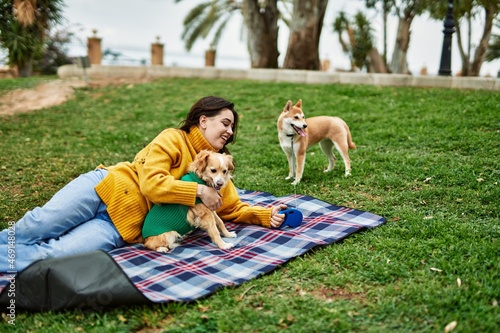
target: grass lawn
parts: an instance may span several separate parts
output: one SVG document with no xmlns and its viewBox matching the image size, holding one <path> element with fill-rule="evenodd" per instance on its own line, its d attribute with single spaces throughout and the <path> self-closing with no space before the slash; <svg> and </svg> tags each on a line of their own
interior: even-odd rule
<svg viewBox="0 0 500 333">
<path fill-rule="evenodd" d="M 500 328 L 500 191 L 500 97 L 499 92 L 344 85 L 308 85 L 246 81 L 183 79 L 171 78 L 140 85 L 78 90 L 75 98 L 62 105 L 30 113 L 0 118 L 0 225 L 6 227 L 8 221 L 19 219 L 27 210 L 44 203 L 68 181 L 102 163 L 106 165 L 132 160 L 135 154 L 164 128 L 177 126 L 195 101 L 204 95 L 217 95 L 232 100 L 241 116 L 241 123 L 235 145 L 229 146 L 237 163 L 234 181 L 239 188 L 267 191 L 277 196 L 293 193 L 294 189 L 286 179 L 287 162 L 277 140 L 276 120 L 287 100 L 295 102 L 301 97 L 306 116 L 339 115 L 349 124 L 357 149 L 351 151 L 352 176 L 344 178 L 344 167 L 339 155 L 335 171 L 324 173 L 327 162 L 317 145 L 308 152 L 304 176 L 296 191 L 338 205 L 369 211 L 387 218 L 387 223 L 373 230 L 356 234 L 339 243 L 319 248 L 289 262 L 271 273 L 234 288 L 226 288 L 196 302 L 124 307 L 99 312 L 73 311 L 54 313 L 17 313 L 15 327 L 0 323 L 0 331 L 19 332 L 391 332 L 442 332 L 450 322 L 458 322 L 454 332 L 494 332 Z M 14 81 L 0 81 L 0 93 L 20 86 Z"/>
</svg>

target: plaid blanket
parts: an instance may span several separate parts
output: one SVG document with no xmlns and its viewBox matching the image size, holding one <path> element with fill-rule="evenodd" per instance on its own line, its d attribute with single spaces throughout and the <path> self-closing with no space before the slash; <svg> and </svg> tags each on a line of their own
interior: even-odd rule
<svg viewBox="0 0 500 333">
<path fill-rule="evenodd" d="M 235 286 L 270 271 L 294 257 L 299 256 L 315 246 L 331 244 L 365 228 L 373 228 L 385 223 L 385 218 L 366 212 L 345 207 L 336 206 L 309 196 L 299 195 L 291 195 L 277 198 L 268 193 L 240 190 L 240 198 L 249 204 L 267 207 L 283 203 L 300 210 L 304 217 L 303 223 L 297 228 L 271 229 L 253 225 L 226 223 L 227 230 L 237 232 L 237 237 L 223 240 L 236 244 L 231 250 L 219 250 L 204 231 L 197 230 L 185 238 L 180 246 L 166 254 L 159 253 L 148 250 L 139 244 L 114 250 L 109 253 L 140 292 L 152 302 L 189 301 L 205 296 L 225 286 Z M 9 276 L 0 274 L 0 291 L 9 283 Z"/>
</svg>

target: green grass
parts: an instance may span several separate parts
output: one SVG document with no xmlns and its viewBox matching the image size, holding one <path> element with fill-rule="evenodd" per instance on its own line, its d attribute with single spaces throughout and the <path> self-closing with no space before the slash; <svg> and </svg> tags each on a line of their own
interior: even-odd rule
<svg viewBox="0 0 500 333">
<path fill-rule="evenodd" d="M 31 88 L 42 82 L 57 78 L 54 76 L 47 76 L 43 77 L 37 76 L 38 77 L 20 78 L 0 78 L 0 95 L 14 89 Z"/>
<path fill-rule="evenodd" d="M 500 243 L 500 189 L 500 100 L 498 92 L 343 85 L 308 85 L 238 81 L 187 79 L 166 79 L 146 84 L 78 91 L 75 98 L 60 106 L 0 119 L 0 216 L 3 227 L 10 220 L 17 220 L 28 210 L 47 201 L 53 193 L 74 177 L 99 165 L 132 160 L 135 154 L 164 128 L 177 126 L 196 99 L 212 93 L 234 101 L 241 116 L 241 125 L 235 145 L 230 147 L 237 163 L 235 181 L 237 187 L 266 191 L 278 196 L 294 193 L 294 188 L 284 179 L 287 174 L 286 158 L 278 144 L 276 121 L 286 101 L 302 99 L 306 116 L 338 115 L 348 123 L 358 149 L 351 151 L 352 176 L 344 178 L 344 167 L 339 157 L 335 171 L 322 173 L 328 162 L 316 146 L 308 152 L 304 176 L 296 191 L 331 203 L 369 211 L 386 217 L 388 221 L 381 227 L 354 235 L 337 244 L 316 249 L 284 265 L 271 273 L 234 288 L 225 288 L 208 297 L 188 304 L 172 303 L 160 305 L 123 307 L 102 312 L 71 311 L 59 313 L 17 313 L 16 327 L 0 326 L 13 332 L 280 332 L 442 332 L 449 322 L 457 321 L 455 332 L 495 332 L 500 326 Z M 14 89 L 18 81 L 0 81 L 1 90 L 10 83 Z"/>
</svg>

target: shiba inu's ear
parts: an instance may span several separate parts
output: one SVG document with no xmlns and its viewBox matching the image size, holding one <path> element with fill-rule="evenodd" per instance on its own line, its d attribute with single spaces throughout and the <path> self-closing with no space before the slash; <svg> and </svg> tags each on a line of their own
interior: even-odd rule
<svg viewBox="0 0 500 333">
<path fill-rule="evenodd" d="M 295 105 L 296 107 L 301 108 L 302 108 L 302 101 L 300 98 Z"/>
<path fill-rule="evenodd" d="M 292 106 L 292 104 L 291 100 L 288 100 L 285 106 L 283 111 L 287 112 L 291 110 Z"/>
</svg>

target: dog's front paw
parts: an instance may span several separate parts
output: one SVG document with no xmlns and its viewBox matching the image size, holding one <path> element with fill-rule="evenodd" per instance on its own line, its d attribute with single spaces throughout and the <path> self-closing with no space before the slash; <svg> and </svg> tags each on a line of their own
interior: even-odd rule
<svg viewBox="0 0 500 333">
<path fill-rule="evenodd" d="M 294 177 L 292 176 L 288 176 L 284 179 L 287 180 L 291 179 Z"/>
<path fill-rule="evenodd" d="M 236 238 L 237 236 L 236 232 L 232 231 L 233 232 L 228 232 L 225 236 L 225 237 L 232 238 Z"/>
<path fill-rule="evenodd" d="M 235 246 L 233 245 L 235 244 L 229 243 L 224 242 L 220 244 L 219 248 L 225 250 L 227 250 Z"/>
<path fill-rule="evenodd" d="M 159 247 L 155 250 L 158 252 L 163 253 L 167 253 L 171 250 L 167 247 L 160 246 L 162 247 Z"/>
<path fill-rule="evenodd" d="M 296 180 L 292 182 L 291 185 L 295 186 L 296 185 L 300 182 L 300 180 Z"/>
</svg>

